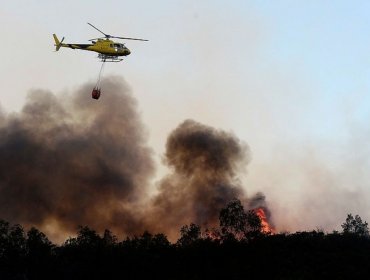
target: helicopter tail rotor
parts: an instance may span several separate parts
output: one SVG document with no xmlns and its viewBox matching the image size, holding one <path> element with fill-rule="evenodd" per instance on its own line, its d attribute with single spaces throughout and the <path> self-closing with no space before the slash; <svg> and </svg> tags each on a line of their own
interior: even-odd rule
<svg viewBox="0 0 370 280">
<path fill-rule="evenodd" d="M 60 42 L 58 38 L 55 33 L 54 35 L 53 33 L 53 36 L 55 41 L 56 51 L 59 51 L 60 47 L 62 47 L 63 44 L 62 44 L 64 40 L 64 36 Z"/>
</svg>

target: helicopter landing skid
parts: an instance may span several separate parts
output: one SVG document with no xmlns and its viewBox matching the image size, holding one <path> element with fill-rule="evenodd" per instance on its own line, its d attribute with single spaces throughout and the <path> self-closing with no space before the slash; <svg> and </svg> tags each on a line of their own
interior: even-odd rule
<svg viewBox="0 0 370 280">
<path fill-rule="evenodd" d="M 99 54 L 98 57 L 101 61 L 102 62 L 119 62 L 123 60 L 124 59 L 117 57 L 119 56 L 112 56 L 101 54 Z"/>
</svg>

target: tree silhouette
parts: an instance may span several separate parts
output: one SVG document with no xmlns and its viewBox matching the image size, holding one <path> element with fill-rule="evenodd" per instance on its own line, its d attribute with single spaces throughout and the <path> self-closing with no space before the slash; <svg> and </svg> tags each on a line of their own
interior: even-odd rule
<svg viewBox="0 0 370 280">
<path fill-rule="evenodd" d="M 249 237 L 253 237 L 261 234 L 262 228 L 262 223 L 260 218 L 254 210 L 250 210 L 245 212 L 244 208 L 240 200 L 234 198 L 225 208 L 221 209 L 219 217 L 220 225 L 222 234 L 224 239 L 235 239 L 240 240 Z"/>
<path fill-rule="evenodd" d="M 110 230 L 106 229 L 104 232 L 103 237 L 103 241 L 104 245 L 109 246 L 111 246 L 117 244 L 118 239 Z"/>
<path fill-rule="evenodd" d="M 7 244 L 8 242 L 9 224 L 9 223 L 3 220 L 0 220 L 0 259 L 5 256 Z"/>
<path fill-rule="evenodd" d="M 25 233 L 22 226 L 18 224 L 11 226 L 8 236 L 8 240 L 10 248 L 15 251 L 20 255 L 24 255 L 26 251 L 26 240 Z"/>
<path fill-rule="evenodd" d="M 192 222 L 189 226 L 187 225 L 181 227 L 180 232 L 181 235 L 178 241 L 177 242 L 178 245 L 183 246 L 188 246 L 195 243 L 196 241 L 200 240 L 201 236 L 201 228 L 200 226 L 193 223 Z"/>
<path fill-rule="evenodd" d="M 48 277 L 52 272 L 52 268 L 53 250 L 56 246 L 50 242 L 46 235 L 34 227 L 32 227 L 27 233 L 27 238 L 26 242 L 27 254 L 26 264 L 29 278 L 32 279 L 44 279 Z"/>
<path fill-rule="evenodd" d="M 21 225 L 17 224 L 12 226 L 7 222 L 0 220 L 0 279 L 7 279 L 7 277 L 13 277 L 17 279 L 24 277 L 26 269 L 26 258 L 27 254 L 26 245 L 26 240 L 24 231 Z"/>
<path fill-rule="evenodd" d="M 367 221 L 363 222 L 359 215 L 357 215 L 354 218 L 352 214 L 348 214 L 345 223 L 342 224 L 343 232 L 345 234 L 355 234 L 361 236 L 369 236 L 369 230 Z"/>
<path fill-rule="evenodd" d="M 101 238 L 100 237 L 96 231 L 91 229 L 87 226 L 84 226 L 79 228 L 78 235 L 76 239 L 77 243 L 81 245 L 93 245 L 97 244 L 101 242 Z"/>
<path fill-rule="evenodd" d="M 262 234 L 262 230 L 263 228 L 261 219 L 254 210 L 249 210 L 247 213 L 247 218 L 246 216 L 247 222 L 247 226 L 245 234 L 248 237 L 253 238 Z"/>
<path fill-rule="evenodd" d="M 240 200 L 236 199 L 229 203 L 225 208 L 221 209 L 219 217 L 220 225 L 222 234 L 227 238 L 235 238 L 240 239 L 246 236 L 245 235 L 247 224 L 248 216 L 245 212 Z"/>
<path fill-rule="evenodd" d="M 135 236 L 131 238 L 127 237 L 126 240 L 122 241 L 119 245 L 126 250 L 131 250 L 148 251 L 152 250 L 165 249 L 169 247 L 170 247 L 171 243 L 170 243 L 165 235 L 161 233 L 157 234 L 154 235 L 147 231 L 143 231 L 145 232 L 140 236 Z"/>
<path fill-rule="evenodd" d="M 55 246 L 49 240 L 46 235 L 34 227 L 32 227 L 27 233 L 26 247 L 27 249 L 28 259 L 33 261 L 36 262 L 42 262 L 46 259 L 50 257 L 52 253 L 52 250 Z"/>
<path fill-rule="evenodd" d="M 20 225 L 11 225 L 7 222 L 0 220 L 0 280 L 30 279 L 44 279 L 68 280 L 81 279 L 190 279 L 268 279 L 360 279 L 370 274 L 370 253 L 370 239 L 368 235 L 367 223 L 362 221 L 360 217 L 349 214 L 343 226 L 343 232 L 349 234 L 329 233 L 319 231 L 258 235 L 262 238 L 249 238 L 249 235 L 260 228 L 255 211 L 244 211 L 240 202 L 232 201 L 220 215 L 225 232 L 247 233 L 248 242 L 234 238 L 232 242 L 226 239 L 214 241 L 218 234 L 218 230 L 206 231 L 202 237 L 200 225 L 192 224 L 183 226 L 180 232 L 181 236 L 176 245 L 171 244 L 164 234 L 152 234 L 147 231 L 140 235 L 118 242 L 116 237 L 108 229 L 101 235 L 88 227 L 80 227 L 75 238 L 70 238 L 62 245 L 53 245 L 44 234 L 35 228 L 31 228 L 26 234 Z M 238 222 L 237 217 L 244 219 Z"/>
<path fill-rule="evenodd" d="M 46 235 L 33 226 L 27 233 L 27 239 L 26 243 L 28 251 L 31 252 L 50 251 L 53 246 L 54 248 L 54 246 L 49 240 Z"/>
</svg>

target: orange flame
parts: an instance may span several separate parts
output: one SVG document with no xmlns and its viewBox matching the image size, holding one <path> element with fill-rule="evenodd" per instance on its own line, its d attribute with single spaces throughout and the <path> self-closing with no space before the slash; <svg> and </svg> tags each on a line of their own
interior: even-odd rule
<svg viewBox="0 0 370 280">
<path fill-rule="evenodd" d="M 262 230 L 260 230 L 264 233 L 271 233 L 271 234 L 275 233 L 275 230 L 273 226 L 271 225 L 270 224 L 268 220 L 264 209 L 262 208 L 261 208 L 254 209 L 255 212 L 260 219 L 261 220 Z"/>
</svg>

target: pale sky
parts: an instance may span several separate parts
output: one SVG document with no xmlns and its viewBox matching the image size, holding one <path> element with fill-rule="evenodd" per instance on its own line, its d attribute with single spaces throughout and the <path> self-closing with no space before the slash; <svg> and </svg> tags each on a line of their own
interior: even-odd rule
<svg viewBox="0 0 370 280">
<path fill-rule="evenodd" d="M 154 149 L 158 163 L 163 153 L 167 136 L 182 120 L 189 118 L 233 133 L 250 146 L 253 158 L 243 179 L 247 193 L 264 192 L 273 212 L 275 222 L 280 229 L 295 230 L 321 228 L 327 230 L 338 229 L 348 213 L 359 214 L 363 219 L 370 221 L 370 177 L 369 173 L 370 137 L 370 39 L 369 1 L 292 1 L 268 0 L 254 1 L 239 0 L 229 1 L 194 0 L 180 1 L 159 0 L 115 1 L 75 1 L 16 0 L 3 2 L 0 8 L 1 63 L 0 68 L 2 87 L 0 102 L 4 111 L 10 113 L 21 109 L 28 91 L 32 89 L 45 89 L 57 94 L 69 93 L 83 84 L 96 81 L 100 65 L 94 53 L 68 49 L 54 50 L 52 34 L 56 33 L 60 38 L 64 36 L 67 43 L 88 43 L 88 39 L 101 35 L 85 23 L 90 22 L 108 34 L 149 39 L 149 42 L 125 41 L 132 54 L 122 62 L 106 65 L 104 75 L 121 75 L 130 86 L 137 99 L 144 123 L 149 133 L 149 145 Z M 86 98 L 91 98 L 88 91 Z"/>
</svg>

